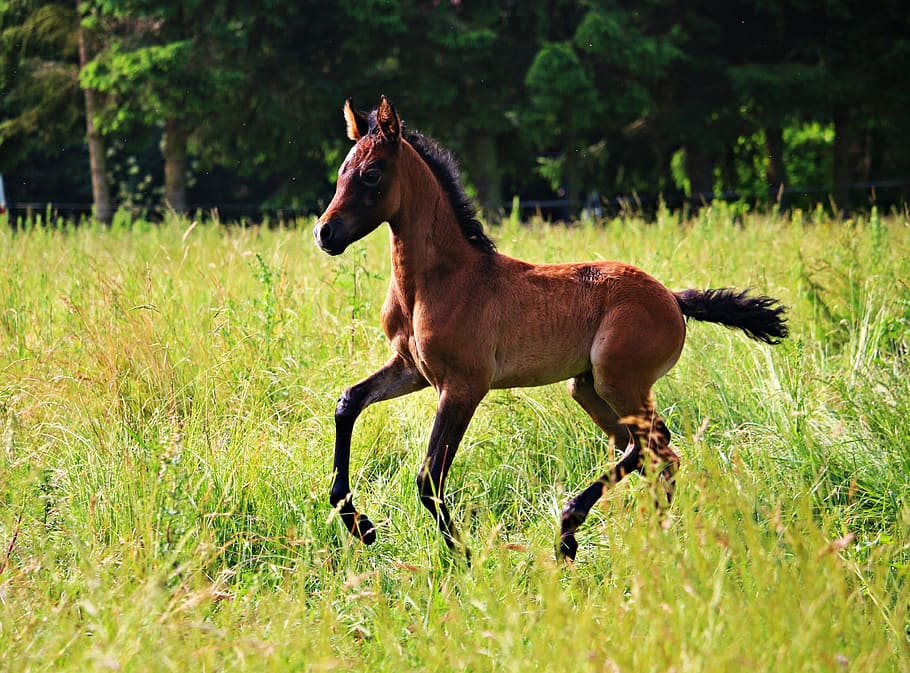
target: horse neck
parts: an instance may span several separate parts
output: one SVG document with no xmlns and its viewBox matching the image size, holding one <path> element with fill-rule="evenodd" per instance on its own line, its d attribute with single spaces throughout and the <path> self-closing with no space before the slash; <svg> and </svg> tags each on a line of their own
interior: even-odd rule
<svg viewBox="0 0 910 673">
<path fill-rule="evenodd" d="M 398 180 L 401 180 L 399 212 L 390 222 L 393 276 L 401 287 L 412 286 L 421 280 L 472 268 L 483 254 L 469 243 L 459 225 L 448 197 L 429 167 L 410 145 L 403 141 Z"/>
</svg>

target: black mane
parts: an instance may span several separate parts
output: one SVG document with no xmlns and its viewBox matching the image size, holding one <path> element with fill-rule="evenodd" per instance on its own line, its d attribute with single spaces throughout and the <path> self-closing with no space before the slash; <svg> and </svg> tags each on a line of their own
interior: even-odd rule
<svg viewBox="0 0 910 673">
<path fill-rule="evenodd" d="M 461 230 L 472 246 L 486 253 L 493 253 L 496 249 L 496 244 L 484 233 L 483 226 L 477 217 L 477 210 L 472 200 L 465 192 L 460 179 L 457 161 L 453 154 L 433 139 L 422 134 L 405 128 L 403 132 L 403 138 L 412 145 L 419 155 L 429 167 L 447 196 Z M 378 133 L 375 109 L 369 116 L 370 133 Z"/>
<path fill-rule="evenodd" d="M 482 225 L 477 216 L 477 210 L 472 200 L 465 192 L 460 180 L 457 162 L 453 154 L 434 140 L 415 131 L 405 131 L 404 136 L 430 168 L 449 200 L 461 229 L 469 242 L 475 247 L 487 253 L 493 253 L 496 248 L 495 244 L 485 233 Z"/>
</svg>

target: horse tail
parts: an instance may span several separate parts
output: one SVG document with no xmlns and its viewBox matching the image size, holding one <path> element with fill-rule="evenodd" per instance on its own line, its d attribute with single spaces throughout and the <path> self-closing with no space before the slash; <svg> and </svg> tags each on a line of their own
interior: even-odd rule
<svg viewBox="0 0 910 673">
<path fill-rule="evenodd" d="M 770 344 L 776 344 L 788 336 L 789 332 L 785 316 L 786 308 L 780 304 L 778 300 L 768 296 L 750 296 L 747 291 L 738 291 L 728 288 L 701 290 L 691 289 L 674 293 L 683 315 L 697 320 L 718 323 L 728 327 L 741 329 L 748 337 Z"/>
</svg>

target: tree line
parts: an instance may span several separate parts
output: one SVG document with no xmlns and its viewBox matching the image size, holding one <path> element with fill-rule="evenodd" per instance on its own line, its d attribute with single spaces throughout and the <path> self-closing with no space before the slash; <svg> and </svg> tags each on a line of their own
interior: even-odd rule
<svg viewBox="0 0 910 673">
<path fill-rule="evenodd" d="M 333 173 L 347 149 L 339 107 L 347 96 L 369 109 L 383 92 L 391 97 L 408 123 L 443 142 L 458 154 L 465 178 L 483 208 L 495 212 L 516 196 L 559 200 L 575 210 L 589 194 L 709 199 L 716 195 L 762 201 L 831 200 L 839 209 L 868 203 L 871 186 L 879 186 L 876 199 L 906 201 L 910 176 L 910 15 L 897 0 L 735 0 L 688 3 L 677 0 L 499 0 L 381 0 L 236 3 L 230 0 L 0 0 L 0 166 L 11 201 L 93 203 L 96 216 L 107 221 L 116 207 L 191 209 L 197 207 L 318 210 L 332 191 Z"/>
</svg>

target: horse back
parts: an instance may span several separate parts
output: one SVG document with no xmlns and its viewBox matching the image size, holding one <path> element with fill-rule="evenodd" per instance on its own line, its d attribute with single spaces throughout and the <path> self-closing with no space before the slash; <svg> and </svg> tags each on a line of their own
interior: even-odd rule
<svg viewBox="0 0 910 673">
<path fill-rule="evenodd" d="M 650 275 L 629 264 L 602 261 L 562 264 L 533 264 L 498 254 L 480 274 L 474 269 L 458 270 L 406 293 L 392 283 L 383 310 L 383 326 L 396 351 L 415 365 L 430 382 L 437 386 L 452 376 L 477 379 L 478 385 L 497 388 L 543 385 L 576 376 L 591 369 L 598 342 L 605 342 L 622 333 L 630 348 L 645 349 L 657 346 L 656 360 L 671 359 L 671 351 L 681 349 L 684 322 L 673 294 Z M 671 333 L 666 346 L 654 336 L 658 325 L 670 325 Z"/>
</svg>

